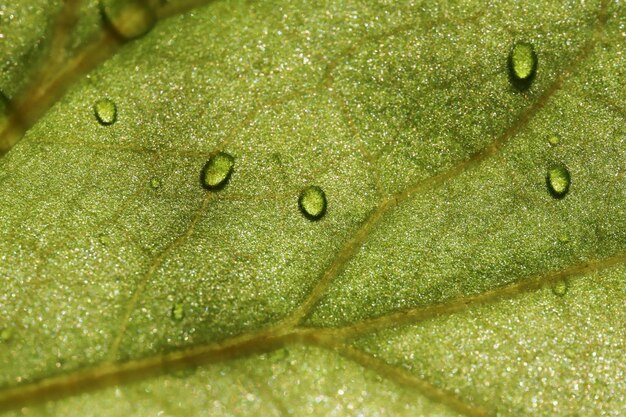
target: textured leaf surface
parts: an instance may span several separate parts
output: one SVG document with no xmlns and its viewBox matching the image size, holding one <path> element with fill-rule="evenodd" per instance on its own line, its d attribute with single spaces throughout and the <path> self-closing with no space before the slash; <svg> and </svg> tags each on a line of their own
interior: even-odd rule
<svg viewBox="0 0 626 417">
<path fill-rule="evenodd" d="M 1 120 L 4 131 L 26 130 L 24 137 L 0 160 L 0 278 L 0 405 L 7 415 L 156 416 L 247 415 L 620 416 L 626 412 L 626 327 L 626 126 L 625 122 L 626 10 L 621 2 L 553 4 L 409 2 L 163 2 L 153 7 L 159 22 L 145 35 L 130 41 L 113 36 L 96 2 L 41 2 L 30 0 L 0 6 L 0 90 L 14 102 L 12 115 Z M 538 58 L 537 75 L 528 89 L 519 89 L 511 82 L 506 58 L 515 42 L 532 43 Z M 234 171 L 223 189 L 206 190 L 199 175 L 208 158 L 221 150 L 235 157 Z M 323 218 L 313 221 L 298 209 L 299 194 L 310 185 L 322 188 L 329 204 Z M 549 194 L 546 173 L 557 164 L 571 173 L 571 187 L 563 199 Z M 116 103 L 117 118 L 110 126 L 99 123 L 93 105 L 104 98 Z"/>
</svg>

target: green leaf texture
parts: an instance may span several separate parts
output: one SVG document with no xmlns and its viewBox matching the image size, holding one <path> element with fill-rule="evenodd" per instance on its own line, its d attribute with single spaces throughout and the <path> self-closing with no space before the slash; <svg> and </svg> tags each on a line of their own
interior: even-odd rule
<svg viewBox="0 0 626 417">
<path fill-rule="evenodd" d="M 626 76 L 626 9 L 623 2 L 337 1 L 82 1 L 11 0 L 0 6 L 0 91 L 6 96 L 0 143 L 7 153 L 0 161 L 0 407 L 3 416 L 550 416 L 623 416 L 626 412 Z M 514 44 L 531 44 L 537 56 L 536 75 L 523 89 L 512 80 L 508 58 Z M 204 188 L 200 176 L 208 159 L 223 151 L 235 159 L 220 188 Z M 323 190 L 328 206 L 309 217 L 298 204 L 306 189 Z M 564 196 L 551 193 L 548 175 L 556 166 L 568 172 L 571 182 Z M 125 24 L 126 38 L 114 28 Z"/>
</svg>

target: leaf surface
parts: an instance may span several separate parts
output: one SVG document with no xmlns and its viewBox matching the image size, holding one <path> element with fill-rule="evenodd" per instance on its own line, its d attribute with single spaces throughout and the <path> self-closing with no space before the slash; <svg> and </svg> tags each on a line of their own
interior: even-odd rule
<svg viewBox="0 0 626 417">
<path fill-rule="evenodd" d="M 411 2 L 161 2 L 152 9 L 157 25 L 138 39 L 120 39 L 112 30 L 97 2 L 38 2 L 29 0 L 0 9 L 0 57 L 5 63 L 0 88 L 11 99 L 3 132 L 25 130 L 23 138 L 0 160 L 0 275 L 4 283 L 0 298 L 0 405 L 7 415 L 154 416 L 255 415 L 620 416 L 625 411 L 626 236 L 625 11 L 622 3 L 551 4 Z M 538 58 L 538 71 L 529 88 L 519 89 L 509 76 L 508 53 L 516 42 L 532 43 Z M 203 189 L 199 176 L 208 159 L 221 151 L 235 157 L 234 171 L 223 189 Z M 311 186 L 321 187 L 329 203 L 319 221 L 303 215 L 297 204 L 301 192 Z M 565 166 L 572 177 L 568 193 L 561 199 L 549 193 L 546 175 L 553 166 Z M 99 124 L 93 105 L 104 98 L 116 104 L 116 120 L 110 125 Z"/>
</svg>

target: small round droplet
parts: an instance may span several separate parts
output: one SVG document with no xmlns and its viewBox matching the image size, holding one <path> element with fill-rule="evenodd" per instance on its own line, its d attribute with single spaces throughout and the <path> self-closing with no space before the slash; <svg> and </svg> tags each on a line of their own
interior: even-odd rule
<svg viewBox="0 0 626 417">
<path fill-rule="evenodd" d="M 555 198 L 563 198 L 568 192 L 570 187 L 571 181 L 570 173 L 567 168 L 563 165 L 558 165 L 551 167 L 548 171 L 546 179 L 547 185 L 550 192 Z"/>
<path fill-rule="evenodd" d="M 211 190 L 222 188 L 227 182 L 232 173 L 234 165 L 234 159 L 230 154 L 223 152 L 219 152 L 208 160 L 204 166 L 201 173 L 201 182 L 204 187 Z"/>
<path fill-rule="evenodd" d="M 558 238 L 559 242 L 563 243 L 567 243 L 571 240 L 570 239 L 569 235 L 566 234 L 562 234 L 558 236 Z"/>
<path fill-rule="evenodd" d="M 109 125 L 113 124 L 116 120 L 117 116 L 117 109 L 115 104 L 112 100 L 108 99 L 99 99 L 94 105 L 94 112 L 97 119 L 100 124 L 105 125 Z"/>
<path fill-rule="evenodd" d="M 13 335 L 13 330 L 10 328 L 4 328 L 0 330 L 0 342 L 5 343 L 9 342 L 11 339 Z"/>
<path fill-rule="evenodd" d="M 171 316 L 173 320 L 177 321 L 181 321 L 184 317 L 184 304 L 181 302 L 176 302 L 172 307 L 171 312 Z"/>
<path fill-rule="evenodd" d="M 298 203 L 300 209 L 305 216 L 311 220 L 318 220 L 325 214 L 327 206 L 327 200 L 324 192 L 319 186 L 311 186 L 302 191 L 299 198 Z"/>
<path fill-rule="evenodd" d="M 564 280 L 559 280 L 559 281 L 555 283 L 552 287 L 552 291 L 554 295 L 560 296 L 564 296 L 567 292 L 568 288 L 568 283 Z"/>
<path fill-rule="evenodd" d="M 559 144 L 560 142 L 560 138 L 558 135 L 554 134 L 553 134 L 548 137 L 548 142 L 551 146 L 555 146 Z"/>
<path fill-rule="evenodd" d="M 106 246 L 110 246 L 112 243 L 112 239 L 110 235 L 106 233 L 101 233 L 98 237 L 98 239 L 101 245 Z"/>
<path fill-rule="evenodd" d="M 189 368 L 184 368 L 178 369 L 174 368 L 174 370 L 169 371 L 168 374 L 172 377 L 180 379 L 184 379 L 188 380 L 191 376 L 195 375 L 197 372 L 198 367 L 191 367 Z"/>
<path fill-rule="evenodd" d="M 150 181 L 150 185 L 152 189 L 157 189 L 161 187 L 162 186 L 162 182 L 160 178 L 156 177 L 152 177 Z"/>
<path fill-rule="evenodd" d="M 156 15 L 148 0 L 100 0 L 100 9 L 104 20 L 107 24 L 120 38 L 128 40 L 139 37 L 150 31 L 156 22 Z"/>
<path fill-rule="evenodd" d="M 537 56 L 532 45 L 524 42 L 519 42 L 514 45 L 510 52 L 508 61 L 511 79 L 516 86 L 523 89 L 529 86 L 536 73 L 537 67 Z"/>
</svg>

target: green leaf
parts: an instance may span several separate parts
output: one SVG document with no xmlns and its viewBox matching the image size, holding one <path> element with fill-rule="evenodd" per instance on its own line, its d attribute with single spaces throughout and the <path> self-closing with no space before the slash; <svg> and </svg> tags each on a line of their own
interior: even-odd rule
<svg viewBox="0 0 626 417">
<path fill-rule="evenodd" d="M 0 407 L 4 415 L 167 416 L 321 415 L 472 416 L 621 416 L 626 408 L 625 322 L 626 318 L 626 126 L 625 122 L 626 10 L 621 2 L 562 4 L 545 1 L 528 3 L 335 1 L 331 2 L 158 1 L 14 1 L 0 7 L 0 90 L 7 98 L 0 124 L 0 188 L 0 278 Z M 530 68 L 534 50 L 538 67 L 522 83 L 511 74 L 510 55 L 515 44 L 527 45 L 514 64 Z M 202 186 L 208 166 L 219 185 Z M 314 189 L 310 206 L 298 201 Z"/>
</svg>

